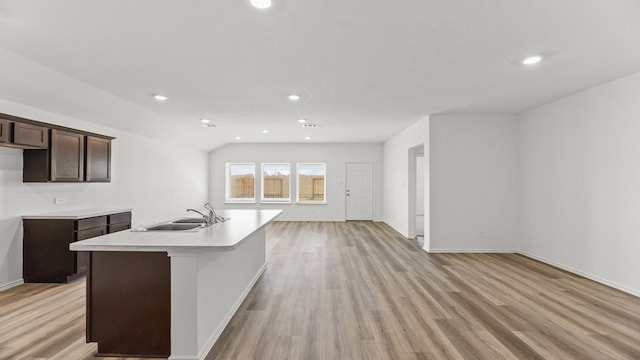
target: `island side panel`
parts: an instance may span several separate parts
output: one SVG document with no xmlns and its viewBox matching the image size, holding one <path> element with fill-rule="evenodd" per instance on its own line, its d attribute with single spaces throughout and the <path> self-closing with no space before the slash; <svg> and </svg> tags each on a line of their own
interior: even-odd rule
<svg viewBox="0 0 640 360">
<path fill-rule="evenodd" d="M 178 285 L 172 288 L 172 356 L 168 359 L 191 360 L 200 360 L 204 359 L 252 288 L 266 268 L 265 247 L 265 230 L 263 226 L 248 236 L 234 248 L 195 252 L 174 250 L 169 252 L 171 259 L 172 281 Z"/>
<path fill-rule="evenodd" d="M 98 342 L 98 356 L 168 357 L 171 352 L 171 338 L 170 334 L 171 320 L 171 269 L 170 260 L 165 252 L 105 252 L 93 251 L 90 255 L 90 268 L 88 273 L 87 296 L 87 342 Z"/>
<path fill-rule="evenodd" d="M 198 342 L 201 352 L 205 349 L 210 350 L 248 294 L 266 267 L 265 246 L 265 227 L 257 230 L 231 252 L 204 253 L 198 261 L 198 289 L 198 317 L 210 320 L 198 322 Z"/>
</svg>

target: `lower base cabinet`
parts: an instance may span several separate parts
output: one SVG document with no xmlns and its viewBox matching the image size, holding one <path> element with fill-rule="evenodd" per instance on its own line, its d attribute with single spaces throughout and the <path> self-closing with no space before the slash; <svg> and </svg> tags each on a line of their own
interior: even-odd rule
<svg viewBox="0 0 640 360">
<path fill-rule="evenodd" d="M 24 232 L 23 239 L 23 275 L 25 283 L 67 283 L 85 275 L 89 265 L 89 257 L 87 253 L 69 251 L 69 244 L 73 242 L 87 239 L 131 228 L 131 211 L 113 214 L 79 219 L 40 218 L 36 219 L 23 219 Z"/>
<path fill-rule="evenodd" d="M 87 278 L 87 317 L 86 336 L 87 342 L 96 342 L 98 347 L 97 356 L 122 357 L 154 357 L 167 358 L 171 353 L 171 272 L 170 259 L 165 252 L 98 252 L 94 251 L 88 253 L 90 257 L 90 266 Z"/>
</svg>

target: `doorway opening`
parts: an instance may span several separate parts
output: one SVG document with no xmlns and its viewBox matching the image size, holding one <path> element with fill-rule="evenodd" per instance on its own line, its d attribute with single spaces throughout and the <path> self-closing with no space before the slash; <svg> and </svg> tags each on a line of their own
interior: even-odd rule
<svg viewBox="0 0 640 360">
<path fill-rule="evenodd" d="M 419 145 L 409 149 L 408 154 L 408 234 L 409 238 L 415 238 L 424 241 L 425 227 L 425 168 L 424 145 Z"/>
</svg>

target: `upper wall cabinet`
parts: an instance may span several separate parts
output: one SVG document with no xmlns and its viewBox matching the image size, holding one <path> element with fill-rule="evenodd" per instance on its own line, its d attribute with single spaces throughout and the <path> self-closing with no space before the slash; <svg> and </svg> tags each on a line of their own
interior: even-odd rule
<svg viewBox="0 0 640 360">
<path fill-rule="evenodd" d="M 100 138 L 92 136 L 86 136 L 86 156 L 85 179 L 89 182 L 110 182 L 111 147 L 111 141 L 108 139 Z"/>
<path fill-rule="evenodd" d="M 41 126 L 34 125 L 16 122 L 13 122 L 13 144 L 39 148 L 47 148 L 48 144 L 48 128 Z"/>
<path fill-rule="evenodd" d="M 17 148 L 30 149 L 43 149 L 48 147 L 48 134 L 49 128 L 45 126 L 36 125 L 29 123 L 23 123 L 0 117 L 0 145 Z"/>
<path fill-rule="evenodd" d="M 0 113 L 0 146 L 19 148 L 24 149 L 23 156 L 23 182 L 110 182 L 111 158 L 111 141 L 115 138 L 107 136 L 17 117 Z"/>
<path fill-rule="evenodd" d="M 50 180 L 54 182 L 78 182 L 84 180 L 84 167 L 85 169 L 84 156 L 85 148 L 84 143 L 85 135 L 77 133 L 52 129 L 51 134 L 50 159 Z"/>
<path fill-rule="evenodd" d="M 1 119 L 0 120 L 0 143 L 8 143 L 10 140 L 10 128 L 11 122 L 7 120 Z"/>
</svg>

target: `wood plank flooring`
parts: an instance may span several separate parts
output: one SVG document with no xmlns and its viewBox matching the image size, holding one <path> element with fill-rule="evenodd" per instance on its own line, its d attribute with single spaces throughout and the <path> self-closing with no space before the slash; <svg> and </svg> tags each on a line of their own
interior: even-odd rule
<svg viewBox="0 0 640 360">
<path fill-rule="evenodd" d="M 208 356 L 206 360 L 257 359 L 381 359 L 640 359 L 640 299 L 519 255 L 507 254 L 426 254 L 415 241 L 404 238 L 384 224 L 360 222 L 278 222 L 269 226 L 267 233 L 268 267 Z M 0 359 L 45 359 L 92 360 L 97 347 L 84 341 L 85 282 L 79 281 L 70 285 L 27 284 L 0 292 Z"/>
<path fill-rule="evenodd" d="M 313 223 L 277 222 L 268 228 L 268 268 L 208 356 L 206 360 L 249 359 L 513 359 L 640 359 L 640 299 L 519 255 L 507 254 L 426 254 L 417 243 L 404 238 L 384 224 L 360 222 Z"/>
</svg>

